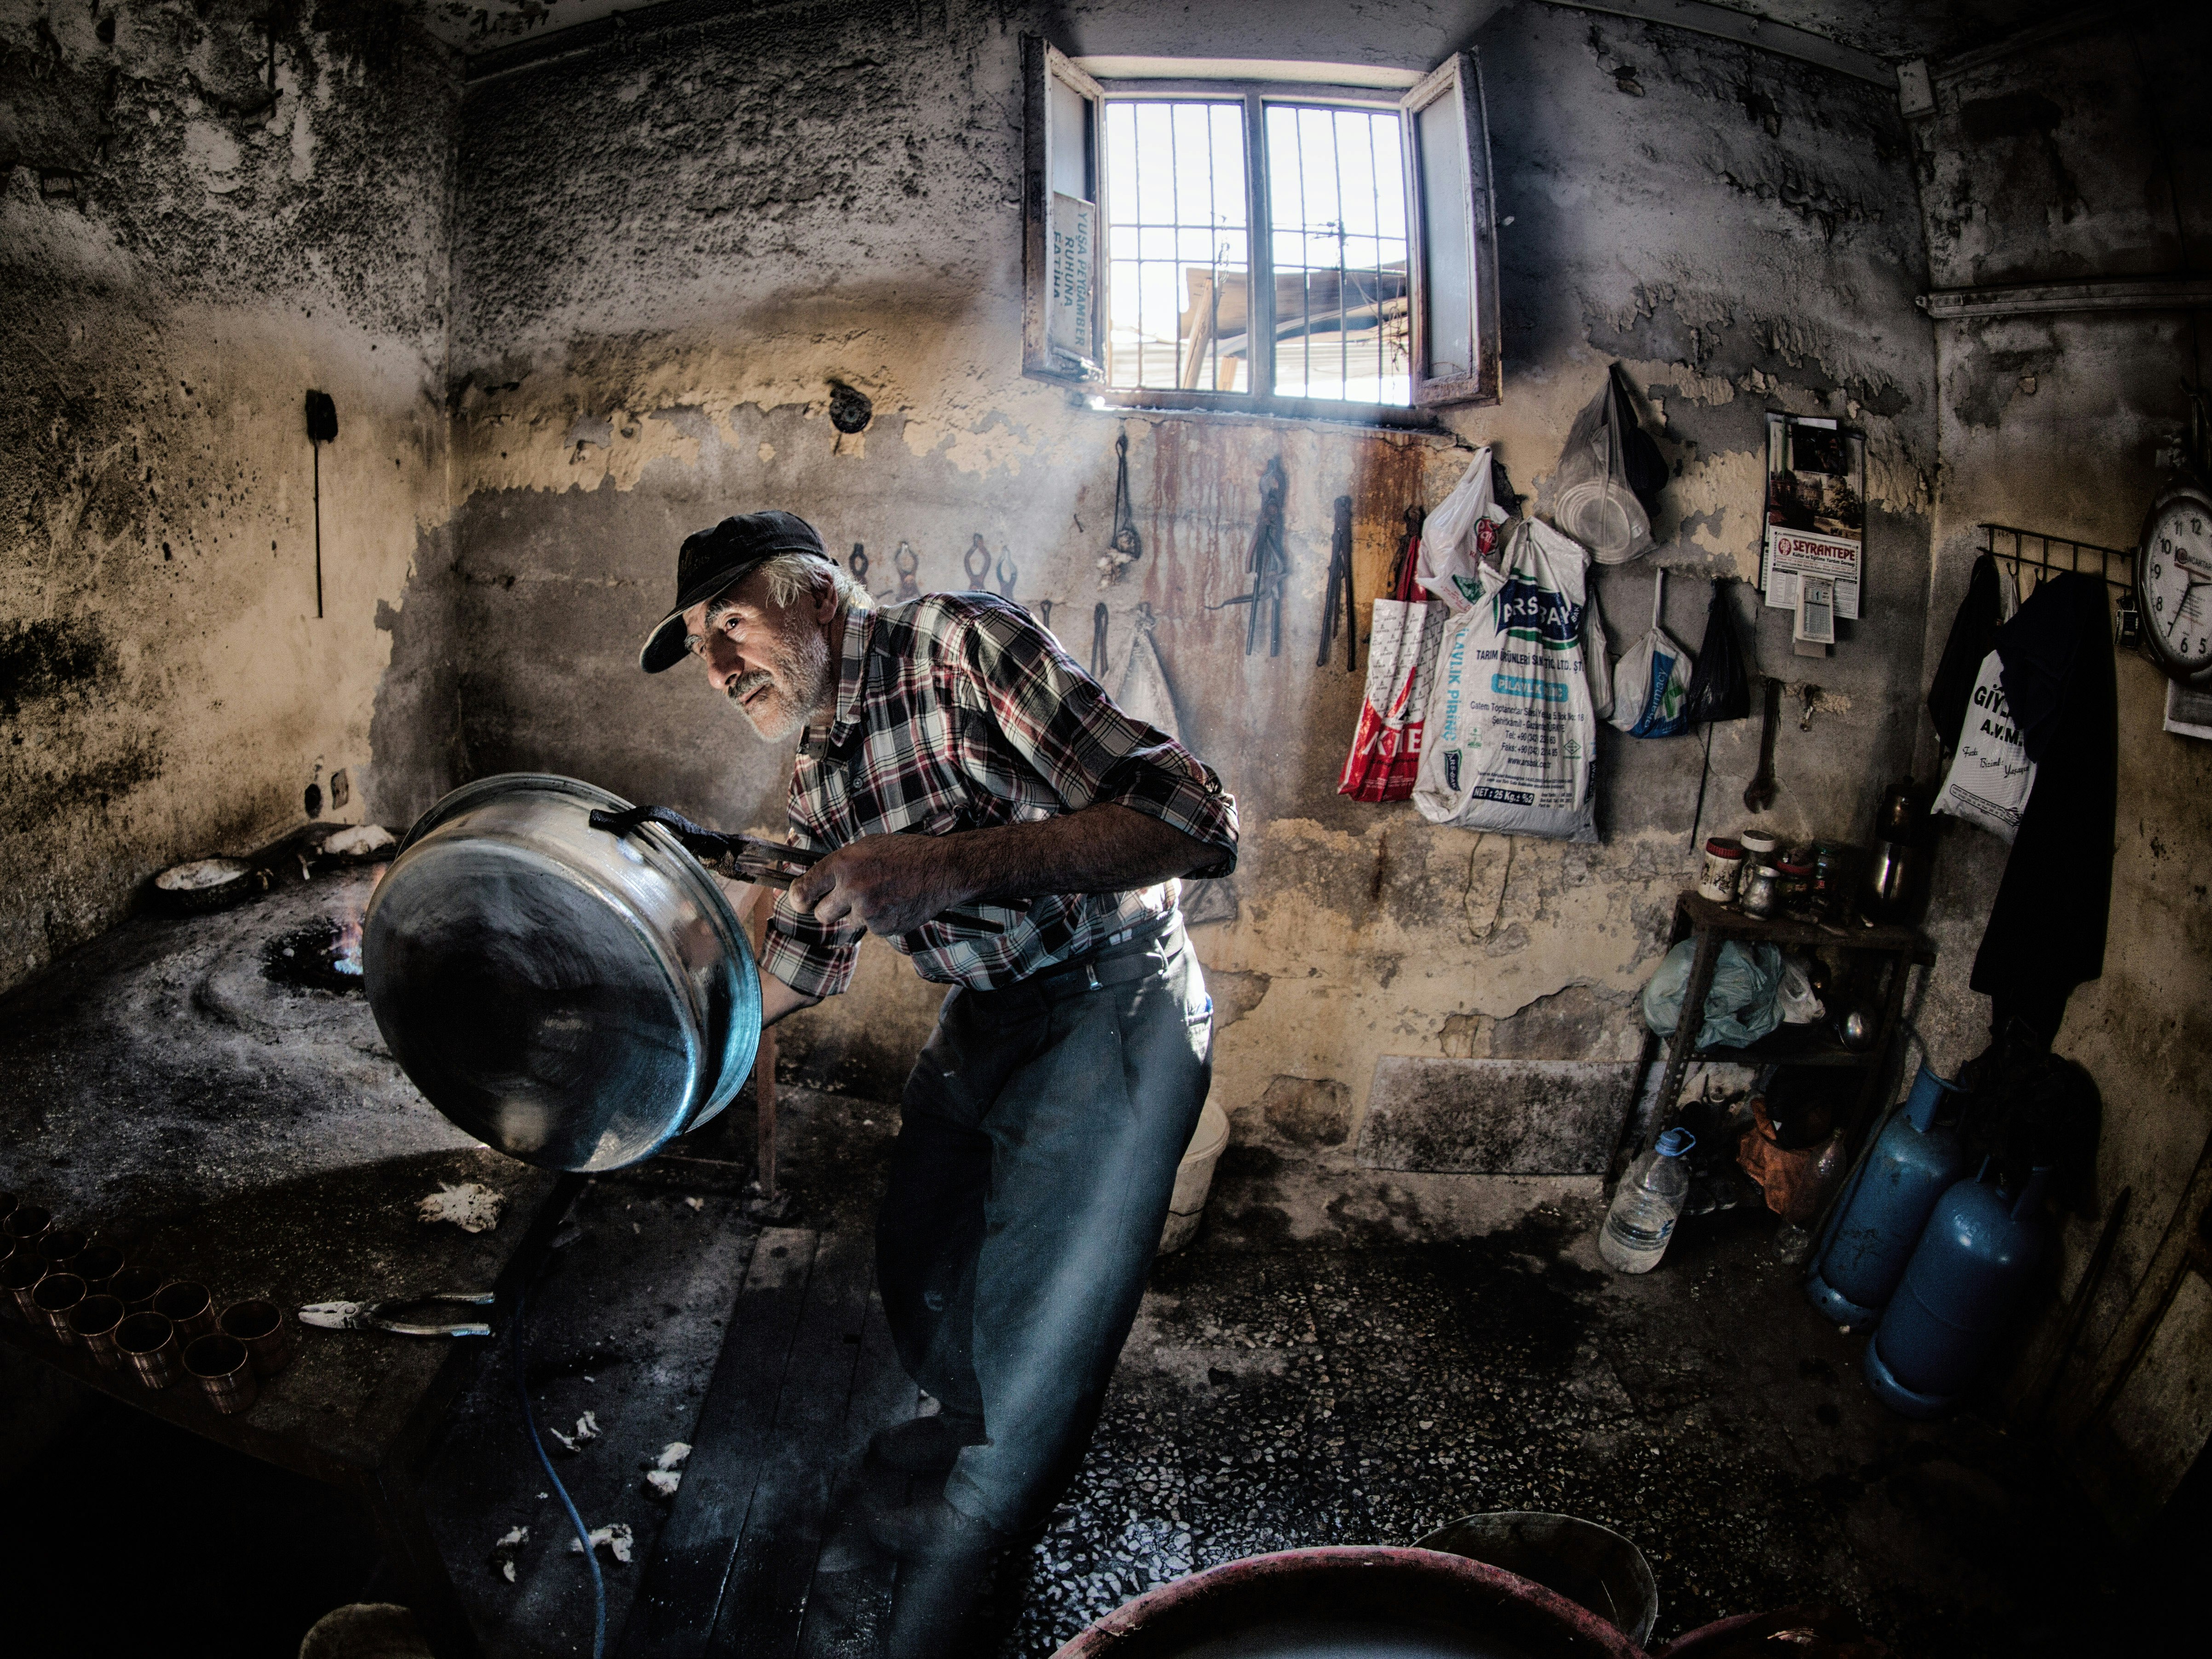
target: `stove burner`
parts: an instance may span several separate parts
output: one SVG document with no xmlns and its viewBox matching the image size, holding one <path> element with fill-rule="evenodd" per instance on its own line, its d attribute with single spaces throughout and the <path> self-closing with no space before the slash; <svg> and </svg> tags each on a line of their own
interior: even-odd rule
<svg viewBox="0 0 2212 1659">
<path fill-rule="evenodd" d="M 363 994 L 363 980 L 360 957 L 360 932 L 357 921 L 343 926 L 327 920 L 319 920 L 270 940 L 263 949 L 264 973 L 269 980 L 292 991 L 357 996 Z"/>
</svg>

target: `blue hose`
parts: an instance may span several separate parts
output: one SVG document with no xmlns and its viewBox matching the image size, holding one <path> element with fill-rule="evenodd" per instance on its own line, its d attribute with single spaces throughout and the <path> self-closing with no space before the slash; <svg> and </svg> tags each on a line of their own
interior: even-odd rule
<svg viewBox="0 0 2212 1659">
<path fill-rule="evenodd" d="M 556 1474 L 544 1445 L 527 1393 L 524 1340 L 525 1310 L 527 1285 L 518 1286 L 512 1325 L 513 1364 L 524 1424 L 538 1459 L 564 1509 L 582 1549 L 593 1593 L 594 1615 L 592 1659 L 604 1659 L 606 1628 L 606 1597 L 604 1578 L 589 1533 L 566 1488 Z"/>
</svg>

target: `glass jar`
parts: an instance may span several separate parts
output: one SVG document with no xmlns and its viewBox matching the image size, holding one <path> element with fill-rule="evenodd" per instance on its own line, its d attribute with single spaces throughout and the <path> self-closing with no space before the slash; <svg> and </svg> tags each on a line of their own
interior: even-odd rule
<svg viewBox="0 0 2212 1659">
<path fill-rule="evenodd" d="M 1777 894 L 1778 909 L 1793 920 L 1809 921 L 1813 919 L 1812 900 L 1814 864 L 1810 848 L 1794 848 L 1777 863 L 1778 882 Z"/>
<path fill-rule="evenodd" d="M 1817 915 L 1826 920 L 1840 919 L 1846 912 L 1856 849 L 1846 844 L 1826 840 L 1814 843 L 1813 907 Z"/>
</svg>

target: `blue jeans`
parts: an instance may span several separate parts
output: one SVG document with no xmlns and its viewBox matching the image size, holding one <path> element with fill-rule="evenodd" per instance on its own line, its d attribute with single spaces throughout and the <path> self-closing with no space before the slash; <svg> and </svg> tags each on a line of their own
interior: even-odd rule
<svg viewBox="0 0 2212 1659">
<path fill-rule="evenodd" d="M 1178 915 L 1154 933 L 1003 990 L 952 989 L 908 1083 L 877 1234 L 877 1272 L 889 1326 L 905 1370 L 950 1413 L 981 1419 L 988 1440 L 962 1452 L 945 1489 L 953 1507 L 1010 1532 L 1042 1520 L 1079 1466 L 1158 1245 L 1177 1170 L 1211 1083 L 1212 1002 Z"/>
</svg>

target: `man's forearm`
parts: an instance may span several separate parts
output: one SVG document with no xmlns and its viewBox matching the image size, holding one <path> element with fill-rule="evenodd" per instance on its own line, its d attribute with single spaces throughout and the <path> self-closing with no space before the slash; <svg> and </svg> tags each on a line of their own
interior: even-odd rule
<svg viewBox="0 0 2212 1659">
<path fill-rule="evenodd" d="M 953 860 L 964 890 L 961 900 L 1009 904 L 1056 892 L 1114 892 L 1158 884 L 1213 862 L 1220 856 L 1217 849 L 1146 813 L 1108 802 L 1040 821 L 963 832 L 939 839 Z"/>
<path fill-rule="evenodd" d="M 817 1005 L 822 999 L 818 996 L 798 992 L 770 972 L 763 970 L 759 975 L 762 1005 L 761 1024 L 765 1028 L 790 1014 Z"/>
</svg>

